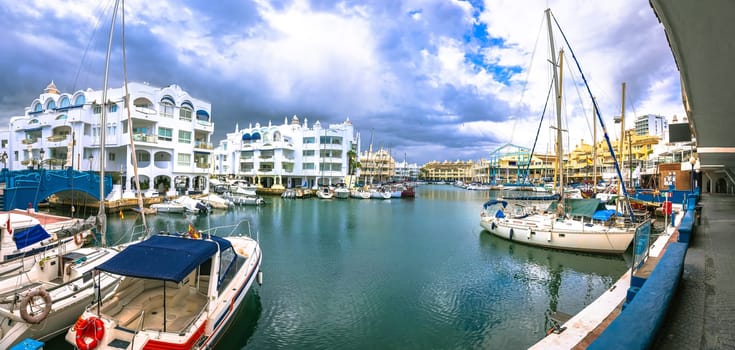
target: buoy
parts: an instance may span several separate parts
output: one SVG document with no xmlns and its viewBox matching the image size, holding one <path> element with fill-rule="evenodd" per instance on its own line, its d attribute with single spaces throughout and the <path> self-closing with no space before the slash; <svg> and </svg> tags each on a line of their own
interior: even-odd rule
<svg viewBox="0 0 735 350">
<path fill-rule="evenodd" d="M 256 276 L 256 280 L 259 285 L 262 285 L 263 279 L 263 275 L 262 270 L 259 270 Z"/>
<path fill-rule="evenodd" d="M 124 219 L 124 215 L 122 209 L 121 211 L 120 209 L 119 214 L 120 219 Z"/>
</svg>

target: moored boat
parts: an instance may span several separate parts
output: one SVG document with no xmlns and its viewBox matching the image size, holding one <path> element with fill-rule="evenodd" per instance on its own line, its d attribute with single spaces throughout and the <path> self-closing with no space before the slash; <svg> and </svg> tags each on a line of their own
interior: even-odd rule
<svg viewBox="0 0 735 350">
<path fill-rule="evenodd" d="M 98 276 L 109 275 L 120 276 L 121 282 L 113 292 L 99 302 L 90 305 L 74 326 L 69 329 L 65 339 L 78 348 L 115 349 L 133 349 L 166 348 L 170 349 L 211 348 L 221 339 L 231 324 L 253 282 L 260 279 L 261 251 L 257 241 L 248 236 L 219 237 L 200 233 L 190 227 L 189 235 L 155 235 L 144 241 L 130 245 L 114 257 L 97 267 Z"/>
</svg>

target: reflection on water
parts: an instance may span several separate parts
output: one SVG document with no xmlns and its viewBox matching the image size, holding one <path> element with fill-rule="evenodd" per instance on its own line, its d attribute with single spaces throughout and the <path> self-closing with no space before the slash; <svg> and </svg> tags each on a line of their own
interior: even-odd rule
<svg viewBox="0 0 735 350">
<path fill-rule="evenodd" d="M 543 337 L 548 326 L 546 315 L 555 310 L 572 314 L 578 312 L 606 290 L 626 269 L 624 259 L 570 253 L 520 245 L 493 236 L 481 230 L 479 220 L 481 205 L 493 194 L 465 190 L 447 186 L 425 186 L 419 188 L 415 200 L 347 200 L 285 200 L 278 197 L 268 198 L 268 206 L 242 208 L 200 217 L 160 215 L 148 218 L 154 231 L 185 231 L 189 222 L 202 229 L 223 225 L 235 225 L 247 219 L 254 232 L 258 232 L 263 253 L 264 285 L 254 286 L 246 299 L 245 309 L 218 348 L 270 349 L 274 348 L 365 349 L 369 348 L 444 349 L 526 348 Z M 110 237 L 125 237 L 135 218 L 131 213 L 123 221 L 110 216 Z M 232 234 L 227 229 L 219 234 Z"/>
</svg>

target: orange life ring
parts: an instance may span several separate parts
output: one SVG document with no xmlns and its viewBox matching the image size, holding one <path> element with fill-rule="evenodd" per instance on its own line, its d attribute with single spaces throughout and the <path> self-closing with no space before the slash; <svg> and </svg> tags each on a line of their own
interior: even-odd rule
<svg viewBox="0 0 735 350">
<path fill-rule="evenodd" d="M 82 232 L 78 232 L 73 235 L 75 244 L 77 245 L 81 245 L 83 241 L 83 237 Z"/>
<path fill-rule="evenodd" d="M 37 324 L 44 320 L 47 317 L 51 310 L 52 304 L 52 300 L 48 292 L 41 288 L 39 288 L 32 291 L 22 298 L 20 305 L 20 314 L 22 319 L 27 322 L 33 324 Z M 39 313 L 33 314 L 32 311 L 33 306 L 37 297 L 42 298 L 44 302 L 43 309 Z"/>
<path fill-rule="evenodd" d="M 81 350 L 88 350 L 95 349 L 104 336 L 104 323 L 99 317 L 91 317 L 88 319 L 78 319 L 75 325 L 76 338 L 75 341 L 76 347 Z"/>
</svg>

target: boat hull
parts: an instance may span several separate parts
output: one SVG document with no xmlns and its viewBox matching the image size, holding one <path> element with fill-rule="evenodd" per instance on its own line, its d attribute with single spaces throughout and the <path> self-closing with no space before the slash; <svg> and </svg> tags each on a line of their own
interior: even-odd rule
<svg viewBox="0 0 735 350">
<path fill-rule="evenodd" d="M 524 244 L 556 249 L 584 252 L 608 254 L 623 254 L 633 240 L 635 233 L 635 228 L 626 229 L 606 228 L 596 225 L 597 229 L 592 228 L 585 230 L 583 224 L 579 227 L 574 223 L 563 221 L 549 225 L 530 223 L 521 220 L 492 218 L 482 217 L 480 224 L 485 230 L 494 235 L 508 240 Z"/>
</svg>

